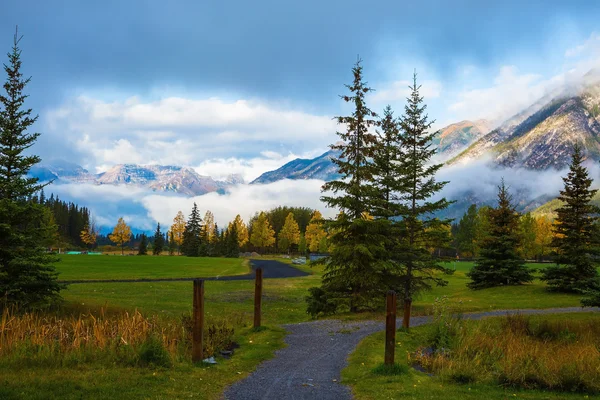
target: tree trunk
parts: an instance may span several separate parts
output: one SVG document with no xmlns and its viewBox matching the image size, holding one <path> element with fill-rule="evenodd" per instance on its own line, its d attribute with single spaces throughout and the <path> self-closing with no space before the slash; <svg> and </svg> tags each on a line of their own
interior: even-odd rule
<svg viewBox="0 0 600 400">
<path fill-rule="evenodd" d="M 408 330 L 410 326 L 411 308 L 412 303 L 412 299 L 404 299 L 404 307 L 403 324 L 403 328 L 407 330 Z"/>
</svg>

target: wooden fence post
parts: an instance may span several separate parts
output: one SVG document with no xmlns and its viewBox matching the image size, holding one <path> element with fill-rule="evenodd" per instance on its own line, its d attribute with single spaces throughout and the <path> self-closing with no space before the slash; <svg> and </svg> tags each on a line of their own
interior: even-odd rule
<svg viewBox="0 0 600 400">
<path fill-rule="evenodd" d="M 386 299 L 386 329 L 385 350 L 385 354 L 384 365 L 394 365 L 395 349 L 396 318 L 396 312 L 397 302 L 396 293 L 393 291 L 388 291 Z"/>
<path fill-rule="evenodd" d="M 203 339 L 204 317 L 204 280 L 200 279 L 194 279 L 193 284 L 193 315 L 192 348 L 192 362 L 198 362 L 203 360 Z"/>
<path fill-rule="evenodd" d="M 261 311 L 262 289 L 262 268 L 257 268 L 255 272 L 255 287 L 254 310 L 254 328 L 259 328 L 261 325 Z"/>
</svg>

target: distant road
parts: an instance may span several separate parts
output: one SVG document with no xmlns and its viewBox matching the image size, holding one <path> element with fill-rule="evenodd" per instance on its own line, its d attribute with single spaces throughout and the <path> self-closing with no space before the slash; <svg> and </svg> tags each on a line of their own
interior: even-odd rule
<svg viewBox="0 0 600 400">
<path fill-rule="evenodd" d="M 263 268 L 263 278 L 269 279 L 272 278 L 289 278 L 307 276 L 309 274 L 294 267 L 288 264 L 273 260 L 250 260 L 252 271 L 244 275 L 239 275 L 216 277 L 197 277 L 175 278 L 154 278 L 126 279 L 111 279 L 89 280 L 67 280 L 58 282 L 69 284 L 102 283 L 117 283 L 140 282 L 156 282 L 179 281 L 192 281 L 195 279 L 201 279 L 213 281 L 218 280 L 223 281 L 251 280 L 255 279 L 255 272 L 256 268 Z"/>
</svg>

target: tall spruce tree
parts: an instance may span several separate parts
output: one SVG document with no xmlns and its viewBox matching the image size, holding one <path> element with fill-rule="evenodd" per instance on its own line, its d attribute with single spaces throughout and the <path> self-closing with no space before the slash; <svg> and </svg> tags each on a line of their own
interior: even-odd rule
<svg viewBox="0 0 600 400">
<path fill-rule="evenodd" d="M 160 227 L 160 223 L 158 223 L 157 226 L 154 237 L 152 251 L 153 251 L 153 255 L 160 255 L 164 249 L 165 239 L 161 231 Z"/>
<path fill-rule="evenodd" d="M 147 255 L 147 239 L 145 234 L 141 234 L 140 243 L 138 249 L 138 255 Z"/>
<path fill-rule="evenodd" d="M 432 285 L 444 286 L 448 283 L 434 273 L 446 270 L 430 250 L 450 241 L 450 220 L 440 220 L 432 215 L 447 208 L 450 202 L 444 198 L 432 200 L 433 196 L 440 192 L 448 182 L 435 180 L 435 175 L 444 164 L 430 164 L 436 150 L 430 146 L 436 133 L 429 132 L 434 121 L 429 121 L 417 81 L 417 75 L 415 71 L 404 113 L 400 120 L 400 151 L 403 155 L 397 160 L 398 177 L 393 187 L 401 206 L 397 211 L 400 218 L 393 226 L 395 239 L 392 248 L 392 259 L 394 267 L 387 281 L 395 283 L 402 296 L 404 310 L 403 327 L 409 328 L 413 296 L 422 291 L 431 289 Z"/>
<path fill-rule="evenodd" d="M 187 256 L 191 256 L 195 257 L 199 256 L 201 243 L 202 221 L 196 203 L 194 203 L 190 216 L 186 224 L 183 236 L 183 242 L 181 248 L 182 253 Z"/>
<path fill-rule="evenodd" d="M 239 257 L 240 248 L 239 247 L 237 226 L 234 224 L 230 224 L 229 229 L 226 230 L 225 235 L 225 245 L 224 256 L 226 257 L 235 258 Z"/>
<path fill-rule="evenodd" d="M 558 209 L 555 227 L 555 233 L 552 245 L 557 250 L 556 265 L 544 269 L 541 279 L 547 282 L 548 290 L 566 292 L 585 292 L 591 290 L 600 290 L 600 281 L 597 270 L 597 257 L 600 253 L 598 246 L 600 240 L 597 222 L 600 209 L 590 202 L 597 190 L 590 189 L 592 182 L 587 170 L 582 164 L 584 160 L 580 145 L 575 145 L 568 175 L 563 178 L 564 188 L 560 193 L 559 200 L 565 204 Z"/>
<path fill-rule="evenodd" d="M 56 234 L 56 225 L 42 223 L 48 220 L 44 205 L 26 201 L 43 187 L 36 178 L 27 177 L 30 168 L 40 161 L 40 157 L 26 153 L 35 143 L 40 134 L 28 132 L 38 117 L 32 115 L 32 110 L 24 107 L 27 96 L 23 91 L 31 78 L 25 79 L 21 71 L 21 51 L 19 47 L 20 37 L 15 33 L 12 50 L 8 54 L 8 62 L 4 67 L 7 79 L 3 86 L 4 92 L 0 94 L 0 296 L 4 301 L 0 303 L 18 304 L 22 308 L 43 306 L 57 298 L 62 287 L 57 282 L 57 274 L 52 264 L 57 260 L 46 253 L 43 244 Z"/>
<path fill-rule="evenodd" d="M 489 209 L 488 213 L 489 225 L 487 234 L 481 243 L 480 256 L 477 260 L 475 265 L 466 275 L 472 280 L 466 285 L 472 289 L 480 289 L 505 285 L 519 285 L 533 281 L 532 271 L 526 267 L 525 262 L 519 254 L 520 241 L 519 224 L 520 217 L 512 203 L 512 199 L 503 179 L 498 192 L 498 204 L 496 208 Z"/>
<path fill-rule="evenodd" d="M 352 84 L 346 86 L 351 93 L 340 97 L 354 106 L 351 115 L 337 117 L 337 122 L 346 129 L 336 133 L 342 141 L 329 147 L 340 155 L 331 159 L 342 178 L 325 183 L 321 191 L 331 191 L 332 195 L 325 195 L 320 198 L 329 207 L 337 209 L 341 212 L 337 218 L 324 221 L 325 229 L 333 233 L 330 238 L 332 250 L 329 256 L 320 261 L 326 266 L 322 279 L 322 291 L 326 294 L 328 303 L 336 306 L 347 305 L 353 313 L 360 308 L 368 307 L 382 299 L 386 289 L 381 283 L 381 271 L 384 267 L 386 256 L 386 220 L 365 218 L 366 213 L 372 214 L 376 189 L 373 183 L 373 166 L 372 159 L 377 138 L 370 130 L 377 125 L 377 114 L 369 109 L 365 102 L 365 96 L 372 91 L 363 80 L 363 68 L 359 59 L 352 70 L 354 78 Z M 321 289 L 310 292 L 322 299 Z"/>
</svg>

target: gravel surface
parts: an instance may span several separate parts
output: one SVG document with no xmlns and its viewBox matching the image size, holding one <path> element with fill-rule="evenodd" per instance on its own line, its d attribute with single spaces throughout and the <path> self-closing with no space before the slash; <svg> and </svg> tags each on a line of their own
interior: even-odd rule
<svg viewBox="0 0 600 400">
<path fill-rule="evenodd" d="M 343 322 L 335 320 L 323 320 L 282 326 L 289 332 L 285 340 L 288 346 L 277 351 L 274 358 L 263 363 L 251 375 L 229 387 L 224 394 L 226 399 L 237 400 L 295 399 L 342 400 L 352 398 L 350 388 L 339 383 L 341 371 L 347 364 L 347 358 L 362 339 L 373 333 L 384 330 L 385 326 L 384 321 Z M 472 319 L 518 313 L 525 314 L 542 314 L 567 312 L 600 311 L 600 309 L 583 309 L 579 307 L 570 308 L 511 310 L 502 310 L 465 314 L 465 318 Z M 430 317 L 412 317 L 411 326 L 418 326 L 430 322 Z M 397 327 L 401 326 L 401 319 L 397 319 Z"/>
<path fill-rule="evenodd" d="M 195 279 L 203 279 L 209 281 L 219 280 L 220 281 L 251 280 L 255 279 L 255 272 L 256 268 L 263 268 L 263 279 L 278 278 L 287 278 L 307 276 L 309 274 L 294 267 L 288 264 L 273 260 L 251 260 L 252 271 L 247 274 L 241 275 L 209 277 L 204 278 L 200 277 L 174 278 L 150 278 L 128 279 L 112 279 L 90 280 L 77 280 L 59 281 L 60 283 L 71 284 L 100 283 L 117 283 L 140 282 L 157 282 L 180 281 L 192 281 Z"/>
</svg>

